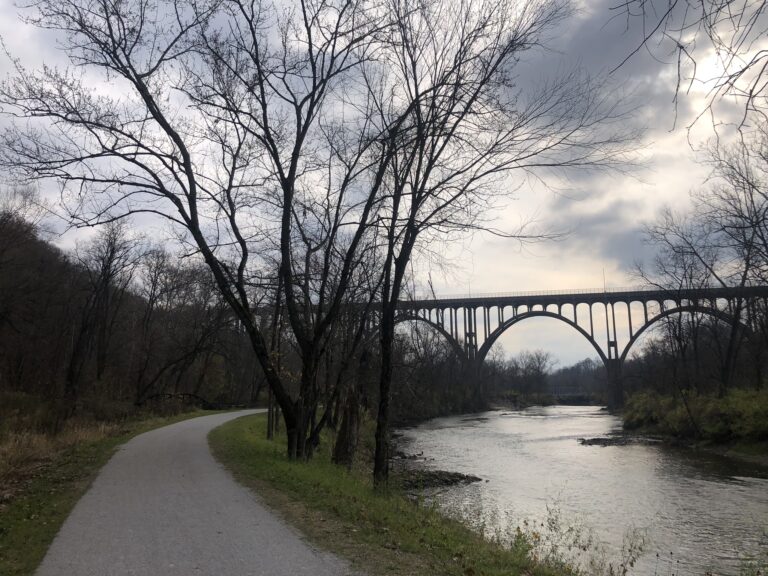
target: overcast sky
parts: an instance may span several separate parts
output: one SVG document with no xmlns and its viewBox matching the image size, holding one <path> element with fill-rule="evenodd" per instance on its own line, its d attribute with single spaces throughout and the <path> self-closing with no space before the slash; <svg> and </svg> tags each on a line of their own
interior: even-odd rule
<svg viewBox="0 0 768 576">
<path fill-rule="evenodd" d="M 509 203 L 503 220 L 512 224 L 531 218 L 550 230 L 571 230 L 562 241 L 520 247 L 511 241 L 480 235 L 465 243 L 448 260 L 457 268 L 445 282 L 437 269 L 431 276 L 439 292 L 474 293 L 598 288 L 631 286 L 639 284 L 633 273 L 638 262 L 646 262 L 654 255 L 654 249 L 643 241 L 643 225 L 653 220 L 664 205 L 685 211 L 690 205 L 690 192 L 705 185 L 709 170 L 700 163 L 702 147 L 714 133 L 706 118 L 689 128 L 704 108 L 707 97 L 707 86 L 695 83 L 675 108 L 676 58 L 660 46 L 652 50 L 642 50 L 609 77 L 615 88 L 627 94 L 638 107 L 631 120 L 646 131 L 640 144 L 639 166 L 629 174 L 592 173 L 575 178 L 569 183 L 560 183 L 556 190 L 525 186 L 516 193 L 517 200 Z M 608 74 L 640 43 L 639 28 L 631 26 L 628 32 L 626 18 L 612 18 L 612 0 L 596 0 L 569 21 L 552 44 L 552 51 L 528 64 L 543 75 L 573 66 L 581 66 L 594 75 Z M 553 354 L 561 367 L 596 354 L 590 344 L 571 328 L 553 319 L 530 319 L 509 329 L 499 341 L 508 355 L 523 349 L 543 349 Z M 624 328 L 623 315 L 619 320 L 619 334 Z"/>
<path fill-rule="evenodd" d="M 450 271 L 435 263 L 419 262 L 420 276 L 430 275 L 438 294 L 503 292 L 595 288 L 604 286 L 619 287 L 637 284 L 631 273 L 636 263 L 652 256 L 652 248 L 643 243 L 642 228 L 665 204 L 683 210 L 689 205 L 689 192 L 703 185 L 708 170 L 696 162 L 698 148 L 712 135 L 710 124 L 702 120 L 690 132 L 687 127 L 704 105 L 707 87 L 694 84 L 689 94 L 681 98 L 676 113 L 674 104 L 675 74 L 674 57 L 660 48 L 651 54 L 644 49 L 609 77 L 615 90 L 626 93 L 638 105 L 630 120 L 646 130 L 641 147 L 640 164 L 631 174 L 584 173 L 550 189 L 525 181 L 496 214 L 495 226 L 513 228 L 521 222 L 535 220 L 541 228 L 572 231 L 563 241 L 520 247 L 516 242 L 479 234 L 441 249 L 450 263 Z M 595 0 L 575 15 L 549 40 L 550 51 L 533 55 L 521 67 L 520 82 L 540 82 L 561 70 L 579 66 L 596 75 L 607 74 L 638 46 L 639 30 L 620 17 L 611 19 L 613 0 Z M 570 327 L 550 319 L 533 319 L 508 330 L 501 342 L 507 353 L 539 348 L 552 353 L 562 366 L 595 355 L 591 346 Z M 0 0 L 0 35 L 11 54 L 30 67 L 64 62 L 49 34 L 20 22 L 13 0 Z M 4 77 L 9 69 L 8 58 L 0 55 L 0 72 Z M 59 240 L 62 245 L 72 245 L 72 235 Z"/>
</svg>

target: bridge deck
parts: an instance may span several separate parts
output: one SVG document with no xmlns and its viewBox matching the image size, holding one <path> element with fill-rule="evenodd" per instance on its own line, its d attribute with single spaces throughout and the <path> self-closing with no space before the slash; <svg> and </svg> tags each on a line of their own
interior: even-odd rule
<svg viewBox="0 0 768 576">
<path fill-rule="evenodd" d="M 502 306 L 583 304 L 606 303 L 619 303 L 680 300 L 692 301 L 754 297 L 768 298 L 768 286 L 745 286 L 741 287 L 711 287 L 677 290 L 673 289 L 647 288 L 593 289 L 586 290 L 503 293 L 457 296 L 441 298 L 423 298 L 399 301 L 399 309 L 406 310 L 436 309 L 465 307 L 472 308 Z"/>
</svg>

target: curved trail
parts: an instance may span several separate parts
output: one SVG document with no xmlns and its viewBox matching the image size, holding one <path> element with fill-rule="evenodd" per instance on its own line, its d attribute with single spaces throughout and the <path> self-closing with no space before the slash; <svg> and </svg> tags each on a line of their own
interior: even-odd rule
<svg viewBox="0 0 768 576">
<path fill-rule="evenodd" d="M 352 573 L 347 563 L 330 554 L 316 550 L 262 504 L 257 497 L 236 482 L 210 454 L 207 439 L 208 432 L 224 422 L 257 411 L 253 410 L 194 418 L 140 435 L 123 445 L 102 470 L 84 497 L 79 501 L 59 532 L 37 572 L 37 576 L 161 576 L 165 575 L 280 576 L 340 576 Z"/>
</svg>

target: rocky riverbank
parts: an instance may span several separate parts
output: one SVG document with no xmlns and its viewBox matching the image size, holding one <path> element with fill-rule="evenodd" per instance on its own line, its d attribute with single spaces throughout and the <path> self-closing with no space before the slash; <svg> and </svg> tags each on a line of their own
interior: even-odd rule
<svg viewBox="0 0 768 576">
<path fill-rule="evenodd" d="M 427 464 L 429 458 L 422 453 L 410 454 L 405 452 L 402 445 L 405 441 L 401 435 L 395 434 L 394 440 L 401 444 L 396 444 L 391 461 L 391 468 L 394 481 L 408 494 L 412 496 L 418 496 L 425 491 L 459 485 L 464 485 L 482 481 L 482 478 L 472 475 L 449 471 L 430 469 Z"/>
<path fill-rule="evenodd" d="M 674 449 L 692 453 L 699 452 L 710 454 L 719 459 L 732 461 L 739 470 L 749 470 L 748 474 L 763 478 L 768 477 L 768 442 L 754 443 L 735 442 L 731 443 L 714 443 L 707 441 L 695 441 L 685 440 L 674 436 L 652 435 L 643 435 L 632 433 L 622 433 L 609 436 L 577 438 L 578 443 L 583 446 L 596 446 L 605 447 L 609 446 L 652 445 L 662 445 L 670 449 Z"/>
<path fill-rule="evenodd" d="M 585 446 L 616 446 L 639 445 L 655 445 L 664 443 L 664 440 L 661 438 L 645 436 L 639 436 L 624 434 L 617 434 L 608 436 L 589 438 L 577 438 L 578 443 Z"/>
</svg>

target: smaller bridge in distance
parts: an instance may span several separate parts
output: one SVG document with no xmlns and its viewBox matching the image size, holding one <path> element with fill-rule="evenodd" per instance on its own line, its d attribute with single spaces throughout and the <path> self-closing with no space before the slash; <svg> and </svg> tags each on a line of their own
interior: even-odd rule
<svg viewBox="0 0 768 576">
<path fill-rule="evenodd" d="M 505 331 L 524 320 L 537 317 L 546 317 L 561 321 L 573 328 L 590 342 L 606 368 L 609 385 L 609 403 L 615 407 L 623 404 L 622 367 L 632 347 L 647 330 L 664 318 L 683 313 L 703 313 L 741 329 L 747 335 L 751 332 L 745 319 L 747 312 L 756 305 L 768 306 L 768 286 L 743 286 L 739 287 L 707 287 L 687 289 L 633 288 L 482 294 L 441 298 L 422 298 L 400 301 L 398 322 L 415 321 L 424 322 L 443 335 L 467 368 L 477 374 L 492 346 Z M 621 321 L 617 327 L 617 312 Z"/>
</svg>

